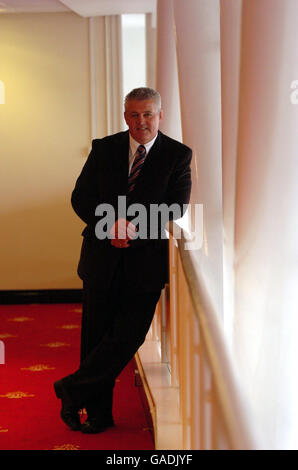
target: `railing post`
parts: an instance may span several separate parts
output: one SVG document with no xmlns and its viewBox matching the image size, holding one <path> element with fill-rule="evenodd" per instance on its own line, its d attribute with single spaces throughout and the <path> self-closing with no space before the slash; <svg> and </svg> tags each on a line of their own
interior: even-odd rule
<svg viewBox="0 0 298 470">
<path fill-rule="evenodd" d="M 168 362 L 167 355 L 167 345 L 166 341 L 167 329 L 167 315 L 166 294 L 166 290 L 165 292 L 166 287 L 162 290 L 161 295 L 161 320 L 160 324 L 161 330 L 161 362 L 165 363 Z"/>
<path fill-rule="evenodd" d="M 170 308 L 171 322 L 170 326 L 171 344 L 171 356 L 170 360 L 171 364 L 171 385 L 177 387 L 179 384 L 178 359 L 178 325 L 177 294 L 177 261 L 178 255 L 174 239 L 170 236 L 169 245 L 169 266 L 170 274 L 169 272 L 170 283 L 169 287 L 170 291 Z"/>
</svg>

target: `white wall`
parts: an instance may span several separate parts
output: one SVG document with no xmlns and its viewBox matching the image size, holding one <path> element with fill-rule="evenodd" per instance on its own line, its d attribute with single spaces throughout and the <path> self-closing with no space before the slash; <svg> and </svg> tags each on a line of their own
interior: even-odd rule
<svg viewBox="0 0 298 470">
<path fill-rule="evenodd" d="M 88 52 L 88 20 L 71 13 L 45 14 L 9 14 L 0 16 L 0 79 L 4 81 L 6 88 L 6 104 L 0 106 L 0 159 L 1 163 L 0 190 L 1 241 L 0 248 L 1 267 L 0 276 L 0 289 L 28 289 L 75 288 L 81 286 L 76 270 L 81 240 L 80 233 L 82 225 L 70 207 L 70 196 L 76 179 L 88 153 L 90 144 L 89 73 Z"/>
</svg>

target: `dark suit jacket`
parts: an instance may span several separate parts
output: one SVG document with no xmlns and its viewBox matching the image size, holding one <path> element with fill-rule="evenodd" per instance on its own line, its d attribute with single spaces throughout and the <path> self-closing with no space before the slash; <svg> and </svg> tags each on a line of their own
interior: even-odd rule
<svg viewBox="0 0 298 470">
<path fill-rule="evenodd" d="M 128 176 L 129 132 L 127 131 L 92 141 L 92 149 L 88 158 L 76 183 L 71 200 L 73 208 L 77 214 L 87 225 L 82 233 L 83 241 L 78 269 L 78 273 L 81 279 L 88 284 L 97 285 L 100 290 L 108 288 L 121 259 L 124 265 L 125 279 L 128 288 L 142 292 L 152 291 L 161 289 L 167 280 L 167 247 L 168 243 L 166 239 L 144 240 L 138 239 L 130 242 L 130 248 L 113 248 L 109 239 L 99 240 L 95 234 L 95 226 L 99 219 L 95 214 L 95 209 L 99 204 L 104 203 L 112 205 L 115 211 L 117 221 L 118 196 L 125 196 L 127 192 Z M 175 204 L 185 205 L 189 202 L 191 186 L 191 174 L 190 165 L 192 153 L 189 148 L 159 132 L 157 138 L 147 156 L 145 162 L 136 182 L 131 202 L 143 204 L 149 210 L 150 204 Z M 148 228 L 150 223 L 150 219 L 148 215 Z M 160 235 L 164 229 L 160 227 Z M 177 218 L 170 215 L 170 219 Z"/>
</svg>

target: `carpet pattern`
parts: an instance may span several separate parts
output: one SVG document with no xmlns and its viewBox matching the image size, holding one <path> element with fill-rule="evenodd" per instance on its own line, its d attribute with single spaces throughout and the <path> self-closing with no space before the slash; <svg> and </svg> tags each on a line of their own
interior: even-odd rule
<svg viewBox="0 0 298 470">
<path fill-rule="evenodd" d="M 81 308 L 80 304 L 34 304 L 30 305 L 0 305 L 0 340 L 5 352 L 5 363 L 0 365 L 0 450 L 154 450 L 152 431 L 148 425 L 138 388 L 134 385 L 134 362 L 129 363 L 117 379 L 114 396 L 115 396 L 113 413 L 116 426 L 100 434 L 88 435 L 70 430 L 60 419 L 60 401 L 56 398 L 53 387 L 53 382 L 75 371 L 79 363 Z M 87 418 L 83 413 L 81 419 Z"/>
</svg>

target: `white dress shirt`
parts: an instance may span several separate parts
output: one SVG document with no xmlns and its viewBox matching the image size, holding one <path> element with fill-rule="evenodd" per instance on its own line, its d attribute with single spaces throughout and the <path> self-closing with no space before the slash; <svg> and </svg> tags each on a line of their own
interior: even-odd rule
<svg viewBox="0 0 298 470">
<path fill-rule="evenodd" d="M 137 149 L 139 146 L 140 145 L 144 145 L 144 146 L 146 150 L 146 155 L 147 155 L 154 143 L 157 137 L 157 135 L 149 142 L 145 144 L 141 144 L 134 140 L 132 136 L 129 134 L 130 147 L 129 150 L 129 175 L 136 155 Z"/>
</svg>

